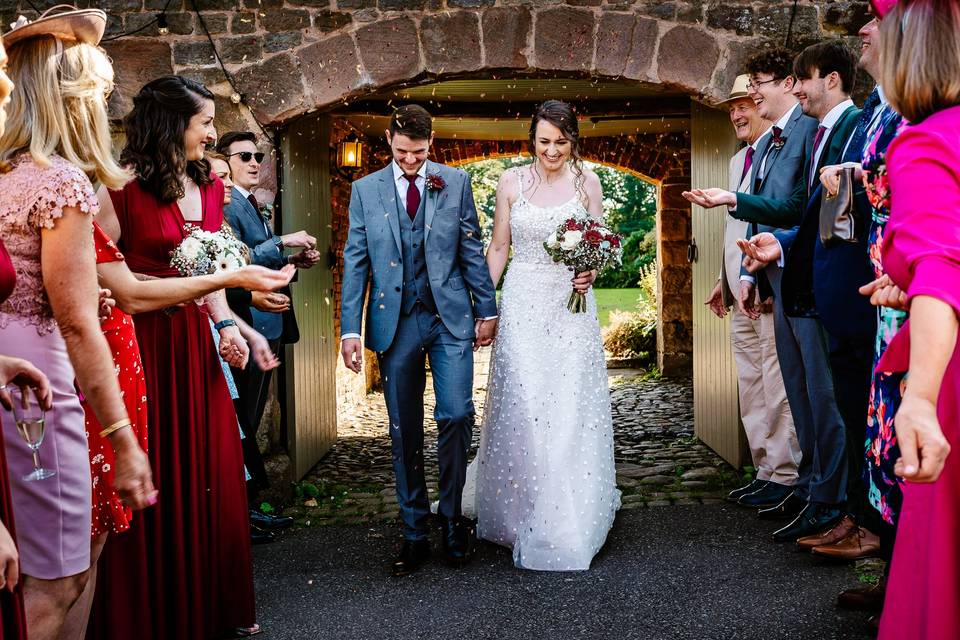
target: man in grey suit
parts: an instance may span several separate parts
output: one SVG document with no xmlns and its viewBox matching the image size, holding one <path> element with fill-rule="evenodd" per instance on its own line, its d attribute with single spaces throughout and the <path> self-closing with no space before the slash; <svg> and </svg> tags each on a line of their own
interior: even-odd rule
<svg viewBox="0 0 960 640">
<path fill-rule="evenodd" d="M 392 568 L 397 577 L 413 572 L 429 558 L 428 523 L 430 508 L 424 476 L 423 441 L 425 358 L 429 357 L 436 397 L 435 418 L 438 426 L 439 506 L 445 562 L 460 567 L 469 560 L 468 524 L 460 513 L 467 458 L 474 421 L 473 388 L 473 349 L 490 344 L 496 331 L 497 309 L 494 287 L 485 262 L 471 184 L 467 173 L 427 160 L 433 137 L 431 114 L 418 105 L 406 105 L 394 111 L 386 136 L 393 158 L 388 166 L 353 183 L 349 208 L 350 226 L 345 250 L 342 291 L 341 352 L 346 367 L 360 373 L 363 349 L 360 339 L 363 309 L 366 302 L 365 345 L 378 354 L 390 424 L 397 496 L 403 525 L 404 544 Z"/>
<path fill-rule="evenodd" d="M 783 268 L 772 263 L 757 276 L 761 284 L 766 280 L 774 297 L 774 330 L 778 357 L 786 392 L 802 454 L 796 481 L 779 503 L 761 510 L 761 517 L 796 516 L 805 508 L 810 497 L 813 468 L 814 437 L 817 433 L 834 431 L 841 422 L 830 381 L 829 366 L 822 329 L 816 319 L 787 317 L 780 289 Z M 817 119 L 804 115 L 793 92 L 796 80 L 793 74 L 793 55 L 784 49 L 768 49 L 750 57 L 746 65 L 750 78 L 750 91 L 762 116 L 774 123 L 771 134 L 762 141 L 751 172 L 753 187 L 750 193 L 769 199 L 782 200 L 790 198 L 804 179 L 807 159 L 811 154 L 818 125 Z M 734 203 L 750 199 L 750 194 L 725 192 L 717 189 L 692 191 L 686 194 L 689 200 L 704 207 L 715 207 L 721 199 Z M 762 224 L 749 223 L 748 237 L 772 228 Z M 739 218 L 733 206 L 731 215 Z"/>
<path fill-rule="evenodd" d="M 777 356 L 772 308 L 767 299 L 772 292 L 757 293 L 756 277 L 742 272 L 742 253 L 736 241 L 750 237 L 750 225 L 727 215 L 721 275 L 707 303 L 718 317 L 725 317 L 728 306 L 734 308 L 731 324 L 731 344 L 737 368 L 740 413 L 756 474 L 755 480 L 729 494 L 728 500 L 748 507 L 767 508 L 779 504 L 792 490 L 801 456 Z M 732 191 L 749 193 L 753 191 L 754 164 L 763 158 L 757 153 L 768 147 L 772 123 L 762 117 L 756 104 L 749 94 L 749 76 L 745 74 L 737 78 L 729 99 L 725 101 L 738 139 L 748 144 L 730 160 L 730 187 Z"/>
</svg>

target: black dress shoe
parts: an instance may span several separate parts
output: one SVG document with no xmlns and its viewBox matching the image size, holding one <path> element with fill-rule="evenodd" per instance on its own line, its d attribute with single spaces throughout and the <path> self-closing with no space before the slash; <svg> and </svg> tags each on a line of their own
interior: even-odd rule
<svg viewBox="0 0 960 640">
<path fill-rule="evenodd" d="M 260 511 L 251 509 L 249 513 L 251 524 L 268 531 L 283 529 L 289 527 L 294 523 L 294 518 L 287 516 L 277 516 L 264 513 Z"/>
<path fill-rule="evenodd" d="M 727 495 L 726 500 L 730 502 L 737 503 L 742 496 L 756 492 L 764 488 L 769 481 L 755 479 L 748 484 L 732 491 Z"/>
<path fill-rule="evenodd" d="M 808 502 L 796 496 L 795 492 L 791 492 L 778 504 L 772 507 L 761 509 L 758 512 L 758 517 L 762 519 L 775 519 L 788 518 L 792 520 L 796 518 L 807 506 Z"/>
<path fill-rule="evenodd" d="M 833 526 L 843 517 L 844 512 L 835 507 L 816 503 L 810 503 L 796 519 L 786 526 L 774 532 L 773 536 L 775 542 L 795 542 L 798 538 L 820 532 Z"/>
<path fill-rule="evenodd" d="M 444 560 L 447 565 L 456 568 L 460 568 L 469 562 L 471 554 L 471 541 L 474 529 L 472 521 L 461 516 L 451 519 L 440 516 L 441 532 L 444 554 Z"/>
<path fill-rule="evenodd" d="M 402 546 L 400 553 L 392 566 L 392 572 L 394 576 L 399 577 L 409 575 L 417 570 L 429 559 L 430 553 L 430 548 L 429 541 L 425 539 L 423 540 L 405 540 Z"/>
<path fill-rule="evenodd" d="M 271 543 L 275 541 L 273 534 L 256 526 L 251 524 L 250 528 L 251 534 L 251 543 L 255 545 Z"/>
<path fill-rule="evenodd" d="M 747 507 L 763 509 L 777 506 L 783 502 L 788 496 L 793 494 L 793 488 L 789 486 L 783 485 L 773 482 L 768 482 L 762 489 L 743 496 L 739 499 L 738 504 Z"/>
</svg>

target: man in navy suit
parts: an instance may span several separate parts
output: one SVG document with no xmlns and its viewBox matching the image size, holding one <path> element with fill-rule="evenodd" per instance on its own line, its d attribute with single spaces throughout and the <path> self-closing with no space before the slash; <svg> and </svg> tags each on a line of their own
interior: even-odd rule
<svg viewBox="0 0 960 640">
<path fill-rule="evenodd" d="M 850 146 L 862 148 L 864 126 L 860 112 L 849 98 L 855 81 L 857 58 L 841 41 L 830 41 L 810 46 L 796 58 L 794 68 L 798 81 L 794 91 L 805 113 L 816 118 L 819 124 L 801 182 L 797 183 L 789 199 L 781 200 L 745 195 L 702 192 L 699 197 L 712 206 L 724 204 L 733 207 L 731 215 L 744 220 L 789 229 L 775 233 L 762 233 L 751 239 L 752 256 L 765 259 L 755 269 L 774 262 L 782 263 L 781 301 L 787 314 L 799 318 L 817 318 L 822 338 L 799 345 L 802 364 L 805 369 L 811 406 L 817 411 L 833 401 L 842 420 L 815 420 L 816 432 L 804 435 L 798 431 L 804 455 L 812 455 L 814 467 L 807 507 L 793 522 L 773 534 L 777 541 L 793 541 L 831 529 L 843 518 L 851 469 L 846 454 L 848 428 L 853 430 L 865 420 L 873 339 L 876 330 L 875 315 L 857 289 L 873 279 L 865 247 L 855 243 L 826 249 L 819 239 L 820 186 L 818 177 L 821 167 L 839 163 Z M 866 203 L 858 197 L 857 207 Z"/>
<path fill-rule="evenodd" d="M 276 235 L 271 228 L 258 200 L 252 193 L 260 180 L 260 165 L 264 155 L 257 149 L 255 133 L 249 132 L 228 132 L 218 140 L 217 149 L 228 160 L 233 184 L 230 203 L 225 206 L 224 215 L 237 237 L 249 247 L 252 263 L 277 270 L 289 263 L 301 268 L 310 268 L 319 261 L 315 238 L 303 230 L 283 235 Z M 251 476 L 248 488 L 251 507 L 251 524 L 265 531 L 292 525 L 292 519 L 265 514 L 256 509 L 257 492 L 268 485 L 266 471 L 257 443 L 256 434 L 265 409 L 271 373 L 262 371 L 251 359 L 245 369 L 232 369 L 240 398 L 235 403 L 239 420 L 245 436 L 243 440 L 245 464 Z M 289 287 L 277 292 L 251 292 L 240 289 L 228 289 L 228 301 L 233 311 L 267 338 L 274 355 L 280 353 L 281 344 L 293 344 L 300 338 L 290 300 Z M 284 248 L 300 248 L 301 252 L 288 256 L 283 254 Z"/>
</svg>

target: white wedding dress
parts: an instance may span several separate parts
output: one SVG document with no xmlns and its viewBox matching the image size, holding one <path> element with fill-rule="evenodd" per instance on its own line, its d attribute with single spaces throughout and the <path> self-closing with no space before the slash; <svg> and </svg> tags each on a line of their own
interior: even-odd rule
<svg viewBox="0 0 960 640">
<path fill-rule="evenodd" d="M 606 367 L 593 293 L 588 293 L 588 312 L 575 314 L 566 309 L 573 274 L 563 265 L 554 263 L 543 248 L 544 239 L 565 219 L 586 213 L 578 198 L 559 206 L 539 207 L 525 199 L 522 189 L 510 212 L 513 257 L 502 287 L 498 332 L 493 349 L 478 455 L 469 468 L 464 507 L 468 516 L 475 506 L 478 537 L 513 549 L 515 566 L 531 570 L 586 570 L 606 539 L 620 505 L 620 493 L 616 486 L 612 423 Z"/>
</svg>

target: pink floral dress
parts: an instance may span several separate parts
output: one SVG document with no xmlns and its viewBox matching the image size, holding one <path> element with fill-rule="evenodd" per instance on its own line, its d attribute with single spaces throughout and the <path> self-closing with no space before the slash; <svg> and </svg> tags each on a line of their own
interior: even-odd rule
<svg viewBox="0 0 960 640">
<path fill-rule="evenodd" d="M 0 341 L 5 355 L 28 359 L 48 376 L 53 390 L 53 410 L 46 413 L 45 436 L 39 452 L 42 465 L 57 474 L 41 481 L 22 480 L 34 468 L 31 451 L 11 420 L 3 420 L 4 439 L 18 539 L 22 573 L 36 578 L 57 579 L 85 571 L 90 563 L 91 495 L 90 464 L 84 424 L 84 413 L 74 384 L 75 374 L 45 291 L 41 266 L 41 230 L 54 228 L 69 206 L 91 218 L 89 242 L 93 243 L 92 216 L 99 208 L 91 182 L 82 171 L 59 156 L 52 156 L 49 166 L 41 166 L 27 152 L 14 157 L 9 171 L 0 175 L 0 233 L 19 277 L 12 295 L 0 306 Z"/>
</svg>

